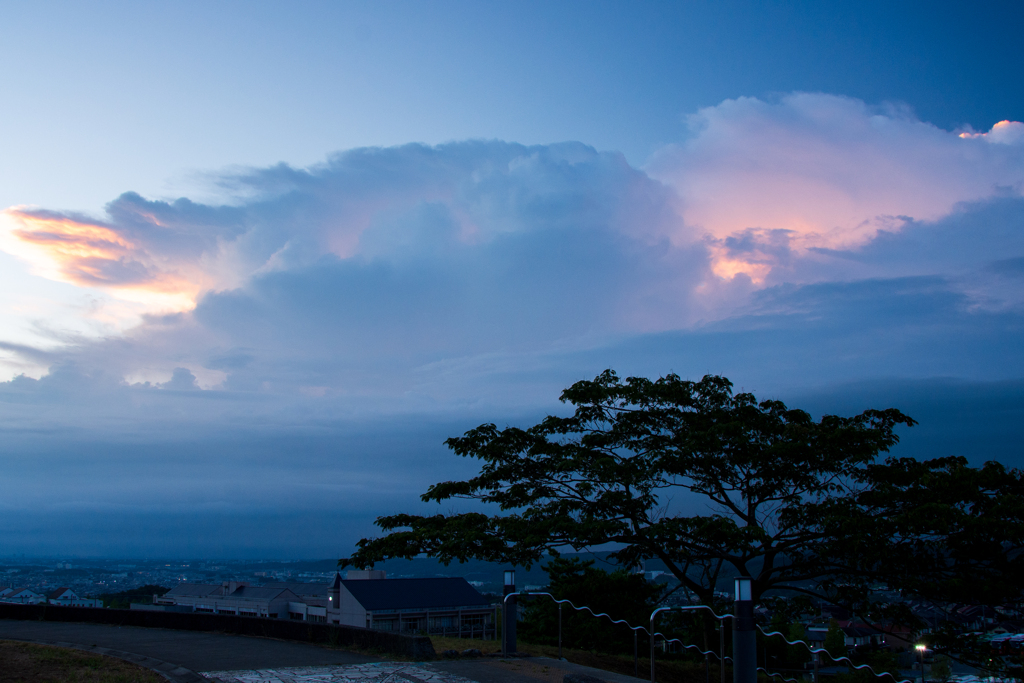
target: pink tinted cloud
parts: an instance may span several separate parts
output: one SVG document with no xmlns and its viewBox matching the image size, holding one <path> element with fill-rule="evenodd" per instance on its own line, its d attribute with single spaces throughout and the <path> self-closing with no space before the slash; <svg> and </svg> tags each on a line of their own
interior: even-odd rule
<svg viewBox="0 0 1024 683">
<path fill-rule="evenodd" d="M 896 108 L 873 108 L 858 100 L 830 95 L 797 93 L 771 103 L 752 98 L 731 99 L 690 116 L 691 139 L 666 148 L 653 157 L 646 168 L 652 176 L 672 186 L 679 195 L 684 226 L 677 239 L 683 241 L 691 228 L 703 234 L 713 253 L 715 273 L 727 279 L 743 272 L 759 283 L 785 264 L 780 251 L 763 247 L 783 240 L 791 253 L 800 254 L 813 247 L 853 249 L 870 241 L 880 230 L 898 230 L 907 217 L 924 222 L 947 215 L 957 203 L 981 199 L 1005 192 L 1020 193 L 1024 179 L 1024 123 L 1002 122 L 985 135 L 959 135 L 918 120 L 907 111 Z"/>
</svg>

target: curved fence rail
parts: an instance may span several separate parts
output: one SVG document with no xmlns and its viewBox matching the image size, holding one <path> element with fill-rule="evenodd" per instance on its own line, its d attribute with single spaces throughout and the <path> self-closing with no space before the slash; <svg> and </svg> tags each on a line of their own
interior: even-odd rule
<svg viewBox="0 0 1024 683">
<path fill-rule="evenodd" d="M 637 635 L 640 630 L 649 635 L 651 634 L 645 627 L 632 625 L 621 619 L 616 619 L 605 613 L 597 613 L 588 606 L 578 606 L 567 599 L 560 599 L 547 592 L 523 591 L 508 593 L 503 599 L 503 609 L 507 604 L 508 599 L 513 596 L 530 597 L 548 597 L 556 603 L 559 609 L 558 630 L 558 637 L 559 659 L 562 659 L 562 605 L 567 604 L 576 611 L 586 611 L 596 618 L 605 618 L 614 624 L 621 624 L 632 630 L 634 637 L 634 666 L 636 671 L 638 667 L 638 644 Z M 503 654 L 507 654 L 507 640 L 504 628 L 502 634 L 502 648 Z"/>
<path fill-rule="evenodd" d="M 830 659 L 837 663 L 845 661 L 851 667 L 857 670 L 867 670 L 876 677 L 881 678 L 889 678 L 900 683 L 914 683 L 909 679 L 899 679 L 891 673 L 886 672 L 878 673 L 869 664 L 856 664 L 846 656 L 836 657 L 823 648 L 815 648 L 803 640 L 790 641 L 785 635 L 777 631 L 767 632 L 757 624 L 757 628 L 765 637 L 778 636 L 789 645 L 802 645 L 806 647 L 811 654 L 818 655 L 822 653 L 828 655 Z"/>
<path fill-rule="evenodd" d="M 650 619 L 650 633 L 655 633 L 654 628 L 656 618 L 660 613 L 673 611 L 680 612 L 686 612 L 702 610 L 710 613 L 712 617 L 719 622 L 720 646 L 720 653 L 701 650 L 696 645 L 686 645 L 679 639 L 666 639 L 666 642 L 678 642 L 688 648 L 692 647 L 704 654 L 706 658 L 711 654 L 716 654 L 720 662 L 721 682 L 725 683 L 725 663 L 731 659 L 725 656 L 725 628 L 724 623 L 726 619 L 734 619 L 736 615 L 728 614 L 719 615 L 710 606 L 702 605 L 691 605 L 689 606 L 663 607 L 655 609 L 652 613 Z M 656 678 L 655 655 L 655 638 L 651 637 L 650 642 L 650 657 L 651 683 L 655 683 Z"/>
<path fill-rule="evenodd" d="M 769 672 L 766 668 L 762 667 L 757 667 L 757 671 L 763 673 L 769 677 L 773 679 L 779 678 L 785 683 L 801 683 L 798 679 L 787 677 L 777 672 Z"/>
<path fill-rule="evenodd" d="M 636 634 L 642 632 L 650 637 L 652 631 L 643 626 L 634 626 L 622 619 L 616 619 L 606 613 L 598 613 L 588 606 L 578 606 L 568 599 L 560 599 L 547 592 L 525 591 L 521 591 L 508 594 L 503 600 L 503 605 L 507 603 L 507 599 L 512 596 L 525 597 L 548 597 L 559 605 L 560 611 L 562 605 L 566 604 L 576 611 L 585 611 L 597 618 L 606 618 L 613 624 L 624 625 Z M 704 650 L 696 645 L 686 643 L 678 638 L 670 638 L 662 632 L 654 632 L 654 639 L 660 638 L 665 643 L 678 644 L 686 649 L 694 649 L 706 657 L 712 656 L 723 661 L 723 655 L 712 650 Z M 720 621 L 734 617 L 730 614 L 718 615 L 709 607 L 700 605 L 694 606 L 663 608 L 659 608 L 656 612 L 672 610 L 676 611 L 691 610 L 705 610 L 711 612 L 712 616 Z M 559 624 L 559 656 L 561 659 L 561 618 Z M 637 644 L 634 639 L 634 659 L 637 660 Z M 724 661 L 730 661 L 730 657 L 724 657 Z M 505 642 L 503 636 L 503 652 L 505 649 Z"/>
<path fill-rule="evenodd" d="M 559 629 L 558 636 L 559 658 L 562 659 L 562 606 L 567 605 L 575 611 L 588 612 L 596 618 L 604 618 L 616 625 L 623 625 L 634 633 L 634 663 L 636 668 L 638 660 L 638 649 L 637 636 L 641 631 L 650 638 L 651 682 L 655 682 L 655 644 L 659 638 L 666 644 L 679 644 L 682 648 L 695 650 L 706 658 L 715 657 L 721 662 L 723 683 L 725 679 L 724 664 L 733 659 L 724 655 L 724 620 L 737 618 L 732 613 L 718 614 L 710 607 L 705 605 L 694 605 L 656 608 L 651 614 L 649 627 L 635 626 L 622 619 L 616 619 L 606 613 L 598 613 L 588 606 L 578 606 L 568 599 L 560 599 L 548 592 L 520 591 L 507 594 L 503 599 L 503 606 L 507 606 L 508 599 L 512 597 L 548 597 L 559 606 Z M 697 645 L 685 642 L 678 638 L 670 638 L 663 633 L 655 630 L 655 621 L 658 615 L 664 612 L 688 612 L 702 611 L 707 612 L 720 623 L 720 652 L 702 649 Z M 823 648 L 816 648 L 806 641 L 800 639 L 792 641 L 779 631 L 766 631 L 759 625 L 755 627 L 766 637 L 779 637 L 790 646 L 803 645 L 815 658 L 817 667 L 818 655 L 825 654 L 835 663 L 843 663 L 856 670 L 869 672 L 877 678 L 887 678 L 897 683 L 915 683 L 910 679 L 901 679 L 888 672 L 877 673 L 869 664 L 856 664 L 847 656 L 834 657 Z M 784 683 L 799 683 L 798 679 L 787 677 L 779 672 L 772 672 L 764 667 L 757 667 L 757 671 L 762 673 L 774 680 L 778 679 Z M 503 629 L 502 652 L 507 652 L 506 636 Z"/>
</svg>

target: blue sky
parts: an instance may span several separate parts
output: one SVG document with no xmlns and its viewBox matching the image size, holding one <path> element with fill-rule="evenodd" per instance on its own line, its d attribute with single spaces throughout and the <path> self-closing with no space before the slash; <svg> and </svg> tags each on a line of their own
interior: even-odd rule
<svg viewBox="0 0 1024 683">
<path fill-rule="evenodd" d="M 922 423 L 906 433 L 900 452 L 925 457 L 952 453 L 1020 465 L 1024 364 L 1019 349 L 1024 313 L 1024 100 L 1019 81 L 1024 10 L 1017 2 L 974 8 L 926 3 L 224 3 L 42 3 L 3 8 L 0 187 L 0 537 L 7 552 L 95 555 L 343 557 L 378 514 L 418 508 L 417 495 L 434 481 L 471 474 L 473 466 L 446 453 L 441 441 L 485 421 L 523 425 L 556 409 L 560 389 L 611 366 L 623 374 L 726 374 L 739 387 L 820 413 L 899 406 Z"/>
</svg>

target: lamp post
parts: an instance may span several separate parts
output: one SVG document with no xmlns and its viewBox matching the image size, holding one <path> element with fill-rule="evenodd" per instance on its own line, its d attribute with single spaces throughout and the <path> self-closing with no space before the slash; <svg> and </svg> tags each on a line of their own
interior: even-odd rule
<svg viewBox="0 0 1024 683">
<path fill-rule="evenodd" d="M 925 679 L 924 661 L 924 657 L 927 647 L 924 643 L 919 643 L 914 646 L 919 655 L 920 660 L 921 674 L 921 679 L 922 683 L 924 683 Z"/>
<path fill-rule="evenodd" d="M 516 653 L 516 620 L 517 615 L 516 596 L 510 594 L 516 593 L 515 582 L 515 570 L 505 570 L 504 575 L 503 628 L 504 656 Z"/>
<path fill-rule="evenodd" d="M 743 577 L 735 579 L 735 604 L 733 624 L 733 675 L 734 683 L 757 683 L 756 642 L 756 635 L 754 624 L 752 593 L 752 579 Z"/>
</svg>

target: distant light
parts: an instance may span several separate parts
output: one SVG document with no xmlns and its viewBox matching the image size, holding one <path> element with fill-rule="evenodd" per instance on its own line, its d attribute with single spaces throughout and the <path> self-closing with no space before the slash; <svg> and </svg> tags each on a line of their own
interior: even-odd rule
<svg viewBox="0 0 1024 683">
<path fill-rule="evenodd" d="M 918 644 L 916 645 L 915 646 L 916 650 L 924 652 L 927 648 L 928 647 L 924 644 Z"/>
</svg>

